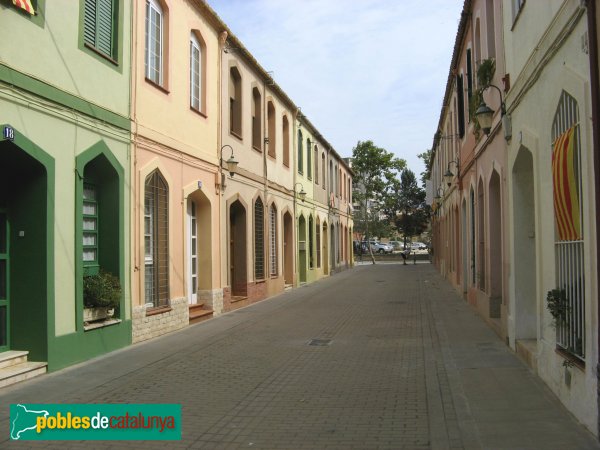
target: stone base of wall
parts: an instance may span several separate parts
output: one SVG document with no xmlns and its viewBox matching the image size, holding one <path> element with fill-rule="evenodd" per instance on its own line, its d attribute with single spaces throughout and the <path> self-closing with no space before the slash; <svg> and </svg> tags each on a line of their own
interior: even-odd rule
<svg viewBox="0 0 600 450">
<path fill-rule="evenodd" d="M 189 315 L 188 302 L 186 298 L 171 299 L 171 309 L 163 313 L 146 316 L 146 307 L 142 306 L 134 307 L 132 313 L 132 343 L 139 342 L 163 335 L 170 332 L 186 327 L 189 322 Z"/>
<path fill-rule="evenodd" d="M 232 301 L 231 291 L 230 287 L 223 288 L 223 312 L 231 311 L 260 301 L 266 298 L 267 290 L 266 281 L 260 281 L 258 282 L 254 282 L 248 283 L 246 288 L 248 293 L 246 297 Z"/>
<path fill-rule="evenodd" d="M 206 308 L 213 310 L 213 317 L 222 314 L 223 310 L 223 289 L 216 289 L 212 290 L 198 290 L 198 301 L 204 303 Z"/>
</svg>

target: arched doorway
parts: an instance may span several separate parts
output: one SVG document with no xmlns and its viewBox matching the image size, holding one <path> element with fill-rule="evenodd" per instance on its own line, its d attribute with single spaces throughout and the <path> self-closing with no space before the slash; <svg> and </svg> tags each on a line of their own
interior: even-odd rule
<svg viewBox="0 0 600 450">
<path fill-rule="evenodd" d="M 329 268 L 328 245 L 328 226 L 325 221 L 322 226 L 322 249 L 323 267 L 323 271 L 324 275 L 329 275 Z"/>
<path fill-rule="evenodd" d="M 284 230 L 283 234 L 284 242 L 283 241 L 284 249 L 284 281 L 286 285 L 293 285 L 293 272 L 294 274 L 293 266 L 294 254 L 293 241 L 294 243 L 293 234 L 293 220 L 290 212 L 285 212 L 283 220 L 283 224 Z"/>
<path fill-rule="evenodd" d="M 230 248 L 229 253 L 231 293 L 232 297 L 247 297 L 247 249 L 246 222 L 247 224 L 246 210 L 240 201 L 236 200 L 230 207 Z"/>
<path fill-rule="evenodd" d="M 500 185 L 500 177 L 497 171 L 493 171 L 489 185 L 489 227 L 490 265 L 489 269 L 490 283 L 489 287 L 490 297 L 490 309 L 489 313 L 491 318 L 499 318 L 501 313 L 502 295 L 502 215 Z"/>
<path fill-rule="evenodd" d="M 15 137 L 15 142 L 7 141 L 0 141 L 0 352 L 13 349 L 29 351 L 29 359 L 36 361 L 47 361 L 48 353 L 48 321 L 55 318 L 47 318 L 48 304 L 53 301 L 52 294 L 48 290 L 48 283 L 53 274 L 49 269 L 48 262 L 52 256 L 52 236 L 48 230 L 54 227 L 53 211 L 48 201 L 49 195 L 48 188 L 50 176 L 48 170 L 53 168 L 50 158 L 40 149 L 24 139 Z M 22 141 L 28 148 L 22 148 L 16 141 Z"/>
<path fill-rule="evenodd" d="M 461 210 L 461 220 L 462 228 L 461 226 L 462 260 L 461 280 L 462 290 L 463 294 L 466 294 L 468 285 L 468 276 L 469 272 L 468 261 L 468 254 L 467 225 L 467 203 L 465 199 L 463 199 Z"/>
<path fill-rule="evenodd" d="M 194 304 L 198 303 L 198 295 L 205 291 L 209 292 L 212 288 L 213 259 L 212 256 L 212 226 L 211 207 L 210 202 L 204 193 L 199 189 L 188 196 L 187 213 L 187 254 L 188 304 Z"/>
<path fill-rule="evenodd" d="M 513 201 L 514 213 L 513 217 L 514 243 L 515 304 L 514 316 L 515 324 L 515 339 L 537 339 L 537 319 L 536 308 L 537 302 L 536 281 L 537 277 L 536 260 L 535 229 L 535 208 L 533 158 L 531 152 L 523 146 L 519 151 L 512 170 L 513 180 Z"/>
<path fill-rule="evenodd" d="M 330 257 L 330 266 L 332 271 L 334 271 L 336 266 L 336 238 L 335 227 L 332 223 L 330 230 L 331 230 L 331 235 L 330 242 L 331 240 Z"/>
<path fill-rule="evenodd" d="M 307 262 L 306 221 L 303 215 L 299 216 L 298 235 L 298 239 L 299 259 L 298 263 L 299 281 L 301 283 L 306 282 L 307 276 Z"/>
</svg>

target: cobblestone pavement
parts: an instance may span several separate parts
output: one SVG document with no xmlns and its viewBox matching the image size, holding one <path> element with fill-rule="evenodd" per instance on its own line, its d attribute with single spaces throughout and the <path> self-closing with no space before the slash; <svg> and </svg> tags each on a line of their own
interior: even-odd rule
<svg viewBox="0 0 600 450">
<path fill-rule="evenodd" d="M 444 282 L 430 265 L 367 264 L 169 335 L 0 391 L 1 448 L 191 448 L 356 449 L 485 448 L 555 449 L 600 448 L 595 438 L 578 424 L 551 393 Z M 183 440 L 174 442 L 8 442 L 8 404 L 21 403 L 182 403 Z"/>
</svg>

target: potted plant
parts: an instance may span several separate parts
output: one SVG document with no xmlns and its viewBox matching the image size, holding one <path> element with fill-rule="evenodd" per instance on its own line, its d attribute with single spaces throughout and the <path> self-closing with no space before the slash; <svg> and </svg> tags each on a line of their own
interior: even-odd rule
<svg viewBox="0 0 600 450">
<path fill-rule="evenodd" d="M 121 288 L 119 279 L 112 274 L 101 269 L 98 274 L 84 276 L 83 281 L 84 317 L 84 322 L 89 322 L 98 320 L 102 320 L 113 315 L 109 312 L 119 305 L 121 294 Z"/>
</svg>

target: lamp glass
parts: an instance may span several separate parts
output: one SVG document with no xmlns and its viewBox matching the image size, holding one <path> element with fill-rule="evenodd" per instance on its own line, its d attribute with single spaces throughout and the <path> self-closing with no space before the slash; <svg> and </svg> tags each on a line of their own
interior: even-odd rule
<svg viewBox="0 0 600 450">
<path fill-rule="evenodd" d="M 299 198 L 304 202 L 307 194 L 306 193 L 302 188 L 301 190 L 298 194 Z"/>
<path fill-rule="evenodd" d="M 234 159 L 233 155 L 231 155 L 229 159 L 226 162 L 228 170 L 229 171 L 231 176 L 233 177 L 237 170 L 238 161 Z"/>
<path fill-rule="evenodd" d="M 475 115 L 481 128 L 486 135 L 490 133 L 494 111 L 486 105 L 483 100 L 475 113 Z"/>
</svg>

